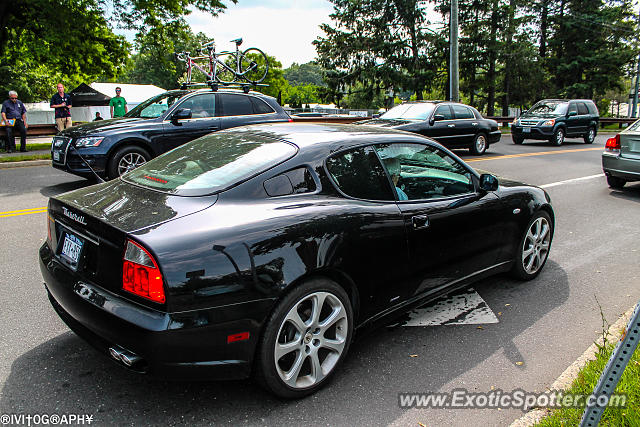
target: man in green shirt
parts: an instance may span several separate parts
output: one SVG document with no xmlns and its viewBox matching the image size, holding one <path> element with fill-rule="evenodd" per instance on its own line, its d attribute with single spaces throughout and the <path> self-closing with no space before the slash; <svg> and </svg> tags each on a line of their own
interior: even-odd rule
<svg viewBox="0 0 640 427">
<path fill-rule="evenodd" d="M 121 117 L 125 115 L 128 111 L 127 104 L 125 98 L 121 96 L 121 88 L 116 86 L 115 93 L 116 91 L 116 96 L 112 98 L 109 103 L 111 116 L 112 118 Z"/>
</svg>

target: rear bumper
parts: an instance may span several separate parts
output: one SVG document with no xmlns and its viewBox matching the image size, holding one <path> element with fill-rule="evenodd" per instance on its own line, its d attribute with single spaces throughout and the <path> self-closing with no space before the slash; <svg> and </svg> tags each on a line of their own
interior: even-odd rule
<svg viewBox="0 0 640 427">
<path fill-rule="evenodd" d="M 273 304 L 273 300 L 261 300 L 233 305 L 173 313 L 168 313 L 143 306 L 90 283 L 83 282 L 69 269 L 58 262 L 46 243 L 39 250 L 40 267 L 51 304 L 60 317 L 74 332 L 93 346 L 101 353 L 115 361 L 110 355 L 109 349 L 113 347 L 125 350 L 140 357 L 141 361 L 129 368 L 138 372 L 148 373 L 167 379 L 232 379 L 245 378 L 250 375 L 253 357 L 262 324 Z M 249 340 L 227 343 L 228 335 L 249 332 Z M 118 365 L 125 366 L 121 361 L 117 361 Z"/>
<path fill-rule="evenodd" d="M 489 133 L 488 138 L 488 144 L 493 144 L 499 142 L 501 138 L 501 132 L 500 130 L 496 130 Z"/>
<path fill-rule="evenodd" d="M 602 157 L 602 164 L 605 175 L 620 178 L 629 181 L 640 181 L 640 159 L 633 159 L 621 157 L 617 155 L 603 154 Z"/>
</svg>

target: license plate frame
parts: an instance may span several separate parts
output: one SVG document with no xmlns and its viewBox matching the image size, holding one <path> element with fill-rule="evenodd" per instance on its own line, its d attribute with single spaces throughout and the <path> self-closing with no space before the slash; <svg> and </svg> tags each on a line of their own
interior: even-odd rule
<svg viewBox="0 0 640 427">
<path fill-rule="evenodd" d="M 522 132 L 525 133 L 531 133 L 531 127 L 523 127 Z"/>
<path fill-rule="evenodd" d="M 63 237 L 60 244 L 59 255 L 62 260 L 71 268 L 75 270 L 78 266 L 85 246 L 85 240 L 73 233 L 66 230 L 64 230 L 62 234 Z"/>
</svg>

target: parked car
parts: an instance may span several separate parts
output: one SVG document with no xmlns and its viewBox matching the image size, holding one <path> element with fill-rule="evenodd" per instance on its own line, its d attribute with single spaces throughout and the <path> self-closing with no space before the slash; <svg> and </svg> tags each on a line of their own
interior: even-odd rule
<svg viewBox="0 0 640 427">
<path fill-rule="evenodd" d="M 387 320 L 452 290 L 497 273 L 510 272 L 519 279 L 535 279 L 547 261 L 554 230 L 554 214 L 547 192 L 538 188 L 477 173 L 454 154 L 432 140 L 414 134 L 368 126 L 287 123 L 247 126 L 210 134 L 152 160 L 115 180 L 51 197 L 48 207 L 48 238 L 39 251 L 40 266 L 51 304 L 68 326 L 104 354 L 132 370 L 180 378 L 243 378 L 253 373 L 265 388 L 280 396 L 293 398 L 311 394 L 328 381 L 346 355 L 355 330 Z"/>
<path fill-rule="evenodd" d="M 639 119 L 622 132 L 607 140 L 602 157 L 603 170 L 606 176 L 607 182 L 609 186 L 615 189 L 621 189 L 627 182 L 634 181 L 640 181 L 640 121 Z"/>
<path fill-rule="evenodd" d="M 273 97 L 254 92 L 246 94 L 240 91 L 228 90 L 213 91 L 207 90 L 172 90 L 151 98 L 137 106 L 121 118 L 93 122 L 63 130 L 54 137 L 52 143 L 52 163 L 53 167 L 87 178 L 93 177 L 90 167 L 102 178 L 113 179 L 163 153 L 192 140 L 212 132 L 227 128 L 256 123 L 289 121 L 291 119 Z"/>
<path fill-rule="evenodd" d="M 521 145 L 525 139 L 547 140 L 556 145 L 562 145 L 566 137 L 574 137 L 583 138 L 586 144 L 592 144 L 597 134 L 599 119 L 599 112 L 594 102 L 587 99 L 570 100 L 556 99 L 546 99 L 537 102 L 533 107 L 514 120 L 511 127 L 513 142 Z"/>
<path fill-rule="evenodd" d="M 484 118 L 475 108 L 462 104 L 445 101 L 416 101 L 401 104 L 392 108 L 378 118 L 359 122 L 357 124 L 385 127 L 417 133 L 432 138 L 448 148 L 467 148 L 474 154 L 479 155 L 484 153 L 490 145 L 499 142 L 501 135 L 497 121 Z"/>
</svg>

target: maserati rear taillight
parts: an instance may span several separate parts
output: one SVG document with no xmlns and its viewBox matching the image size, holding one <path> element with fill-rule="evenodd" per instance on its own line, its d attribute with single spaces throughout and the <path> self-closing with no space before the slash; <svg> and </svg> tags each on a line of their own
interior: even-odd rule
<svg viewBox="0 0 640 427">
<path fill-rule="evenodd" d="M 123 289 L 134 294 L 159 303 L 165 303 L 165 296 L 162 275 L 157 263 L 149 252 L 139 244 L 128 239 L 123 261 Z"/>
<path fill-rule="evenodd" d="M 608 139 L 605 146 L 605 152 L 610 153 L 616 154 L 620 153 L 621 145 L 620 138 L 620 134 L 617 134 L 616 136 Z"/>
</svg>

